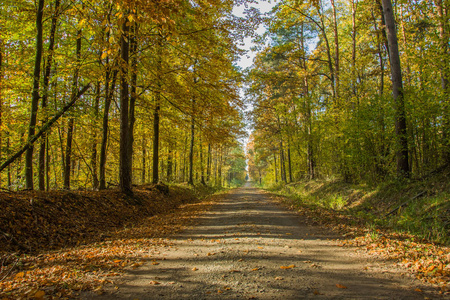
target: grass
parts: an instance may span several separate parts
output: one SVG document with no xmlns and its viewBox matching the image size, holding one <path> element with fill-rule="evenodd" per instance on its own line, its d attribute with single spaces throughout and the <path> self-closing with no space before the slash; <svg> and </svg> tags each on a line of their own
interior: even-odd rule
<svg viewBox="0 0 450 300">
<path fill-rule="evenodd" d="M 288 197 L 298 206 L 305 206 L 313 210 L 323 210 L 328 212 L 345 216 L 350 223 L 363 225 L 375 232 L 377 228 L 389 229 L 401 233 L 407 233 L 428 241 L 446 245 L 450 245 L 450 169 L 422 180 L 408 180 L 385 182 L 379 185 L 359 184 L 351 184 L 338 180 L 319 180 L 296 182 L 285 185 L 278 183 L 277 185 L 267 186 L 266 189 Z"/>
</svg>

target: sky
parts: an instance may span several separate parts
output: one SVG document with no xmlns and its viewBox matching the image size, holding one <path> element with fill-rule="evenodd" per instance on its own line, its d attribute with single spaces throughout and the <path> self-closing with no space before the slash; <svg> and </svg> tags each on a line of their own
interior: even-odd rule
<svg viewBox="0 0 450 300">
<path fill-rule="evenodd" d="M 249 49 L 254 45 L 252 42 L 252 38 L 245 38 L 244 42 L 245 46 L 242 48 L 248 51 L 246 55 L 245 53 L 237 64 L 244 69 L 251 66 L 254 57 L 257 54 Z M 267 0 L 257 0 L 256 3 L 251 3 L 247 5 L 250 7 L 254 7 L 259 9 L 261 13 L 266 13 L 271 11 L 277 0 L 265 1 Z M 245 17 L 244 12 L 245 6 L 241 5 L 239 6 L 235 6 L 233 10 L 233 14 L 240 17 Z M 262 34 L 265 30 L 264 26 L 260 25 L 257 31 L 258 34 Z"/>
<path fill-rule="evenodd" d="M 252 42 L 252 38 L 244 38 L 244 44 L 243 49 L 248 51 L 246 54 L 242 55 L 240 59 L 237 63 L 237 65 L 244 69 L 251 66 L 254 58 L 257 53 L 249 49 L 255 44 Z M 261 13 L 265 13 L 270 12 L 273 7 L 276 3 L 276 0 L 272 0 L 268 1 L 264 0 L 258 0 L 253 3 L 248 4 L 249 7 L 253 7 L 258 8 Z M 239 17 L 245 17 L 244 13 L 245 5 L 235 6 L 233 10 L 233 14 Z M 262 34 L 265 30 L 264 26 L 260 25 L 257 31 L 258 34 Z M 248 142 L 248 138 L 245 138 L 242 142 L 245 152 L 247 147 L 245 147 Z M 246 129 L 249 135 L 251 132 L 249 128 Z M 248 106 L 247 110 L 251 110 L 252 108 Z M 241 91 L 241 95 L 243 98 L 243 91 Z M 248 164 L 245 169 L 248 171 Z"/>
</svg>

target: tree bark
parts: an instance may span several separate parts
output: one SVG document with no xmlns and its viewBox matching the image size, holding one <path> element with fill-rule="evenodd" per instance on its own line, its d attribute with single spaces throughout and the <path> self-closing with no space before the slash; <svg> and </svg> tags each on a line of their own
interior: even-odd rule
<svg viewBox="0 0 450 300">
<path fill-rule="evenodd" d="M 126 194 L 132 194 L 132 188 L 131 171 L 129 156 L 129 149 L 128 145 L 129 141 L 129 90 L 128 82 L 129 60 L 129 27 L 126 20 L 123 20 L 122 31 L 120 42 L 121 50 L 121 60 L 120 75 L 121 79 L 120 96 L 120 144 L 119 167 L 119 186 L 122 192 Z"/>
<path fill-rule="evenodd" d="M 390 56 L 391 74 L 392 78 L 393 94 L 395 109 L 395 130 L 397 142 L 396 152 L 397 174 L 400 177 L 410 177 L 410 170 L 408 158 L 408 143 L 406 119 L 401 68 L 397 38 L 397 33 L 391 0 L 382 0 L 383 12 L 386 24 L 386 30 Z"/>
<path fill-rule="evenodd" d="M 444 146 L 443 157 L 445 164 L 450 164 L 450 90 L 450 71 L 449 64 L 450 66 L 449 51 L 450 35 L 448 8 L 442 0 L 437 0 L 436 4 L 438 12 L 439 22 L 439 31 L 441 59 L 440 68 L 441 85 L 443 92 L 443 142 Z"/>
<path fill-rule="evenodd" d="M 71 172 L 72 154 L 72 146 L 74 126 L 74 118 L 75 117 L 71 116 L 68 122 L 68 130 L 66 144 L 65 158 L 64 179 L 64 188 L 68 190 L 70 189 Z M 73 80 L 72 85 L 72 94 L 71 99 L 76 95 L 78 88 L 79 72 L 81 60 L 81 41 L 82 43 L 81 34 L 81 30 L 77 30 L 76 49 L 76 66 L 74 72 Z"/>
<path fill-rule="evenodd" d="M 131 92 L 129 112 L 129 120 L 128 149 L 130 173 L 130 177 L 133 178 L 132 166 L 133 164 L 133 151 L 134 135 L 135 113 L 135 106 L 137 98 L 137 46 L 137 35 L 138 27 L 135 21 L 131 29 L 130 39 L 130 43 L 131 69 Z"/>
<path fill-rule="evenodd" d="M 102 128 L 102 136 L 100 153 L 99 178 L 99 189 L 101 190 L 106 189 L 106 163 L 108 135 L 109 111 L 115 88 L 115 84 L 117 76 L 118 71 L 114 69 L 112 81 L 111 78 L 111 71 L 110 60 L 107 55 L 105 65 L 106 69 L 105 74 L 105 100 L 103 113 Z M 106 19 L 109 25 L 110 24 L 111 10 L 110 8 Z M 108 29 L 106 36 L 106 42 L 109 43 L 110 36 L 110 32 Z M 110 86 L 110 81 L 111 83 L 111 89 Z"/>
<path fill-rule="evenodd" d="M 160 123 L 160 110 L 162 82 L 162 56 L 163 38 L 160 25 L 158 28 L 158 34 L 157 57 L 156 75 L 157 77 L 157 89 L 155 93 L 154 100 L 154 111 L 153 128 L 154 132 L 153 141 L 153 146 L 152 183 L 156 185 L 159 181 L 159 139 L 160 129 L 159 131 Z"/>
<path fill-rule="evenodd" d="M 46 61 L 45 66 L 43 81 L 43 92 L 41 106 L 45 114 L 45 117 L 43 121 L 44 124 L 48 121 L 46 109 L 48 101 L 49 85 L 50 76 L 53 58 L 55 39 L 57 24 L 59 16 L 60 0 L 56 0 L 53 14 L 49 39 L 48 53 Z M 46 152 L 47 137 L 45 133 L 40 144 L 39 159 L 39 171 L 38 175 L 39 187 L 40 190 L 45 190 L 46 186 L 45 187 L 46 162 L 47 150 Z"/>
<path fill-rule="evenodd" d="M 91 164 L 93 184 L 93 188 L 94 190 L 98 189 L 99 183 L 97 169 L 97 158 L 98 154 L 97 149 L 97 137 L 98 135 L 97 126 L 99 114 L 99 107 L 101 91 L 101 86 L 100 81 L 97 81 L 94 107 L 93 134 L 92 141 L 91 160 Z"/>
<path fill-rule="evenodd" d="M 206 176 L 207 176 L 206 180 L 209 184 L 210 181 L 211 171 L 211 156 L 212 152 L 211 145 L 212 144 L 208 143 L 208 147 L 207 162 L 207 172 Z"/>
<path fill-rule="evenodd" d="M 193 165 L 194 151 L 195 131 L 195 120 L 194 113 L 195 103 L 195 99 L 193 99 L 192 102 L 192 107 L 191 126 L 191 136 L 190 140 L 189 157 L 189 175 L 188 184 L 192 185 L 194 184 L 193 179 Z"/>
<path fill-rule="evenodd" d="M 331 0 L 332 11 L 333 19 L 333 23 L 335 50 L 335 96 L 339 98 L 340 71 L 339 42 L 338 30 L 337 19 L 337 13 L 336 9 L 335 2 L 334 0 Z"/>
<path fill-rule="evenodd" d="M 32 95 L 31 110 L 30 121 L 28 131 L 28 139 L 30 140 L 35 134 L 35 129 L 37 121 L 37 115 L 39 99 L 40 98 L 39 93 L 40 78 L 43 43 L 43 20 L 44 0 L 39 0 L 38 5 L 36 17 L 36 28 L 37 32 L 36 41 L 36 49 L 34 69 L 33 78 L 33 86 Z M 26 188 L 32 190 L 34 189 L 33 174 L 33 156 L 34 148 L 32 144 L 27 150 L 26 157 L 25 174 L 26 184 Z"/>
</svg>

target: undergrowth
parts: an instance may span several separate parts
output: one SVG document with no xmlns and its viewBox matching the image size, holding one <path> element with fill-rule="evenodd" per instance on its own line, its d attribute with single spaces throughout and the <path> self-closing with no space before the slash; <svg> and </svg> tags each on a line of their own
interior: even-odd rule
<svg viewBox="0 0 450 300">
<path fill-rule="evenodd" d="M 372 186 L 368 184 L 351 184 L 336 180 L 319 180 L 296 182 L 288 184 L 280 184 L 264 187 L 271 191 L 290 198 L 299 206 L 305 206 L 313 210 L 324 210 L 345 216 L 350 223 L 363 225 L 375 231 L 380 228 L 411 234 L 421 239 L 445 245 L 450 245 L 450 181 L 449 170 L 422 180 L 408 180 L 385 182 L 381 184 Z"/>
</svg>

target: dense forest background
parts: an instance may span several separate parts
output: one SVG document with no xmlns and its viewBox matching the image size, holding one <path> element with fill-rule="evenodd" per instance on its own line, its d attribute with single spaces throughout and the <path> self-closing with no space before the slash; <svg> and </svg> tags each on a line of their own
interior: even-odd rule
<svg viewBox="0 0 450 300">
<path fill-rule="evenodd" d="M 132 1 L 4 0 L 0 8 L 0 160 L 2 164 L 0 177 L 1 187 L 12 190 L 29 189 L 104 189 L 109 186 L 120 186 L 123 191 L 130 192 L 133 184 L 168 182 L 208 183 L 217 186 L 235 184 L 245 179 L 245 160 L 243 146 L 237 141 L 245 132 L 241 109 L 243 104 L 238 95 L 241 74 L 233 63 L 241 52 L 235 42 L 242 39 L 244 21 L 231 14 L 234 1 Z"/>
<path fill-rule="evenodd" d="M 449 124 L 450 102 L 449 0 L 430 1 L 410 0 L 389 1 L 373 0 L 318 0 L 304 1 L 282 0 L 277 2 L 270 16 L 266 17 L 267 33 L 260 37 L 259 52 L 248 74 L 249 86 L 246 93 L 254 109 L 249 115 L 254 129 L 248 145 L 250 177 L 264 184 L 283 182 L 287 183 L 304 179 L 342 178 L 347 182 L 362 182 L 377 183 L 398 178 L 419 178 L 448 165 L 450 159 Z"/>
</svg>

